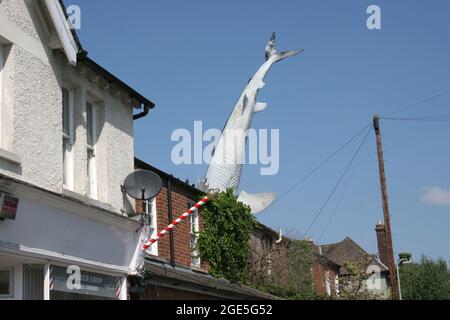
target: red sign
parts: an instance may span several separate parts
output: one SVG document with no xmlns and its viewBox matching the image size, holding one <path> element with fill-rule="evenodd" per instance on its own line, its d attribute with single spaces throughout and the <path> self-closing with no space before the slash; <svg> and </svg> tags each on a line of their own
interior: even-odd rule
<svg viewBox="0 0 450 320">
<path fill-rule="evenodd" d="M 0 198 L 1 204 L 0 218 L 7 219 L 15 220 L 19 201 L 20 200 L 9 195 L 3 193 Z"/>
</svg>

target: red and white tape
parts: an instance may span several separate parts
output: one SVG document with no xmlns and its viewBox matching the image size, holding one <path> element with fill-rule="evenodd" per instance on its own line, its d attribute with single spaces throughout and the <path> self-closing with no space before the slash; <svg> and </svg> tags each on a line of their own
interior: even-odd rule
<svg viewBox="0 0 450 320">
<path fill-rule="evenodd" d="M 204 197 L 196 204 L 190 209 L 188 210 L 164 229 L 155 236 L 153 237 L 148 241 L 146 243 L 143 248 L 145 250 L 149 248 L 152 244 L 156 242 L 176 226 L 182 222 L 188 217 L 193 214 L 196 210 L 201 208 L 209 201 L 208 197 Z"/>
</svg>

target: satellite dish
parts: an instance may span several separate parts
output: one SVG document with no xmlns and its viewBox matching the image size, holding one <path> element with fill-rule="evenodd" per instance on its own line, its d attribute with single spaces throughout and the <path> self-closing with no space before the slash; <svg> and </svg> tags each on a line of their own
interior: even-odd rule
<svg viewBox="0 0 450 320">
<path fill-rule="evenodd" d="M 162 187 L 162 181 L 159 175 L 151 171 L 143 170 L 140 169 L 135 171 L 127 176 L 124 182 L 123 189 L 129 196 L 135 199 L 142 200 L 148 200 L 154 198 L 161 191 Z"/>
</svg>

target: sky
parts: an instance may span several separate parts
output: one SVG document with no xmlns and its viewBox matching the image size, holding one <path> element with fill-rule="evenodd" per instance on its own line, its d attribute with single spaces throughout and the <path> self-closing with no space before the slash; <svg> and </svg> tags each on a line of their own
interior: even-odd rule
<svg viewBox="0 0 450 320">
<path fill-rule="evenodd" d="M 383 219 L 374 132 L 370 132 L 360 152 L 327 205 L 321 209 L 367 132 L 361 134 L 324 166 L 288 194 L 280 198 L 304 176 L 364 127 L 371 123 L 374 112 L 383 115 L 424 100 L 428 101 L 399 113 L 395 117 L 412 117 L 450 114 L 450 93 L 438 95 L 450 89 L 450 2 L 445 0 L 421 1 L 350 0 L 346 1 L 259 1 L 105 0 L 65 0 L 66 5 L 78 5 L 81 10 L 81 28 L 77 32 L 90 57 L 155 103 L 156 107 L 149 116 L 135 123 L 135 153 L 138 158 L 193 184 L 205 175 L 206 165 L 175 165 L 171 159 L 171 152 L 176 143 L 171 141 L 172 132 L 180 127 L 193 131 L 194 121 L 202 121 L 205 128 L 222 128 L 248 80 L 264 61 L 264 49 L 272 32 L 277 32 L 277 46 L 279 50 L 303 48 L 305 53 L 274 65 L 258 100 L 270 106 L 254 117 L 252 127 L 258 129 L 280 129 L 280 171 L 274 176 L 260 176 L 260 165 L 246 165 L 242 176 L 240 189 L 250 193 L 276 192 L 280 200 L 256 217 L 260 222 L 293 236 L 302 237 L 313 221 L 307 236 L 320 243 L 338 242 L 349 236 L 371 253 L 377 253 L 375 223 Z M 450 149 L 449 144 L 450 122 L 434 122 L 381 120 L 395 253 L 411 252 L 417 260 L 423 254 L 434 258 L 441 257 L 450 262 Z M 369 30 L 366 25 L 368 5 L 377 4 L 381 10 L 381 30 Z"/>
</svg>

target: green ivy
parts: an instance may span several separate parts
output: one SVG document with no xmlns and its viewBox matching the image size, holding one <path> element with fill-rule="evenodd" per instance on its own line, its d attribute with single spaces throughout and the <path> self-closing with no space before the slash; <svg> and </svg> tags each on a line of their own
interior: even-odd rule
<svg viewBox="0 0 450 320">
<path fill-rule="evenodd" d="M 209 195 L 210 200 L 202 210 L 202 214 L 204 225 L 204 230 L 200 232 L 197 244 L 201 259 L 208 262 L 210 275 L 220 278 L 224 278 L 236 283 L 242 283 L 246 282 L 247 276 L 247 265 L 249 250 L 249 241 L 252 232 L 257 225 L 255 218 L 251 212 L 251 208 L 238 201 L 232 189 L 230 189 L 225 192 L 215 193 Z"/>
</svg>

